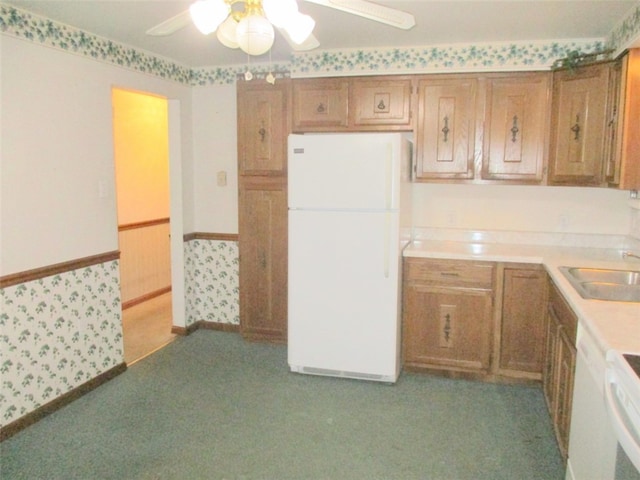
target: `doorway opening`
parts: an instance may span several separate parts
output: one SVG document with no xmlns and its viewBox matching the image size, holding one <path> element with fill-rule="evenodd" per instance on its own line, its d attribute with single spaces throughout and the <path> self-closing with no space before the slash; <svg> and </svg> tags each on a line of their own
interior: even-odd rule
<svg viewBox="0 0 640 480">
<path fill-rule="evenodd" d="M 114 135 L 114 156 L 116 179 L 121 296 L 123 309 L 123 330 L 125 363 L 129 365 L 164 347 L 176 337 L 172 332 L 172 294 L 170 233 L 171 225 L 170 213 L 171 209 L 169 167 L 169 123 L 168 102 L 166 98 L 142 92 L 113 88 L 112 95 Z"/>
</svg>

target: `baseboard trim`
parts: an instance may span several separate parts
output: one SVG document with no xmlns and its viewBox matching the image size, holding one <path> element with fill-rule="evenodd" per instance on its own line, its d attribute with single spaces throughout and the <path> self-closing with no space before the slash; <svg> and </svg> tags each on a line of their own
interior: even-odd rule
<svg viewBox="0 0 640 480">
<path fill-rule="evenodd" d="M 124 372 L 128 368 L 124 362 L 108 370 L 57 398 L 16 420 L 11 423 L 0 428 L 0 443 L 28 427 L 34 424 L 43 418 L 60 409 L 100 386 Z"/>
<path fill-rule="evenodd" d="M 239 325 L 233 324 L 216 322 L 204 321 L 199 322 L 199 328 L 202 329 L 221 331 L 226 332 L 239 333 L 240 330 Z"/>
<path fill-rule="evenodd" d="M 182 336 L 186 336 L 189 335 L 195 331 L 201 329 L 221 331 L 225 332 L 240 333 L 239 325 L 225 323 L 200 320 L 186 327 L 172 326 L 171 333 Z"/>
</svg>

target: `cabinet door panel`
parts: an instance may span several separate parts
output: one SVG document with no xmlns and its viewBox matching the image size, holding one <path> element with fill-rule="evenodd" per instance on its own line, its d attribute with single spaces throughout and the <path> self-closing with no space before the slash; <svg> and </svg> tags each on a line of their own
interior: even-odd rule
<svg viewBox="0 0 640 480">
<path fill-rule="evenodd" d="M 571 417 L 576 352 L 574 347 L 566 335 L 564 335 L 564 331 L 560 330 L 558 342 L 558 382 L 555 423 L 556 434 L 561 452 L 565 459 L 568 453 L 569 434 Z"/>
<path fill-rule="evenodd" d="M 428 287 L 410 286 L 405 292 L 404 361 L 409 365 L 459 368 L 463 370 L 488 370 L 490 358 L 489 342 L 492 299 L 490 292 L 485 291 L 441 289 Z"/>
<path fill-rule="evenodd" d="M 610 64 L 598 64 L 582 68 L 577 71 L 559 71 L 554 73 L 554 79 L 550 157 L 550 183 L 554 184 L 599 185 L 603 180 L 603 160 L 605 153 L 605 135 Z"/>
<path fill-rule="evenodd" d="M 545 154 L 546 129 L 548 115 L 549 75 L 545 73 L 515 76 L 489 79 L 487 87 L 488 107 L 486 123 L 489 127 L 485 132 L 482 177 L 488 179 L 508 179 L 540 182 L 543 177 L 543 166 Z"/>
<path fill-rule="evenodd" d="M 556 393 L 558 384 L 557 380 L 558 376 L 557 368 L 558 360 L 558 341 L 559 323 L 552 308 L 549 308 L 546 317 L 545 350 L 543 376 L 543 391 L 547 405 L 549 411 L 553 421 L 556 409 L 557 397 Z"/>
<path fill-rule="evenodd" d="M 265 339 L 282 342 L 286 340 L 287 320 L 287 212 L 286 179 L 273 179 L 269 178 L 255 179 L 241 177 L 239 197 L 239 248 L 240 264 L 239 269 L 240 291 L 240 324 L 241 332 L 246 338 Z"/>
<path fill-rule="evenodd" d="M 628 190 L 636 190 L 640 189 L 640 133 L 640 48 L 630 49 L 627 54 L 614 64 L 612 68 L 612 78 L 610 90 L 610 100 L 612 104 L 610 108 L 611 127 L 608 132 L 608 142 L 606 179 L 610 186 Z"/>
<path fill-rule="evenodd" d="M 546 273 L 542 270 L 536 270 L 505 268 L 504 275 L 504 288 L 500 343 L 499 368 L 513 371 L 524 372 L 541 375 L 542 371 L 544 342 L 544 319 L 546 300 L 546 288 L 547 282 Z"/>
<path fill-rule="evenodd" d="M 353 79 L 350 95 L 350 113 L 353 119 L 351 123 L 357 129 L 373 129 L 373 127 L 381 127 L 386 130 L 397 129 L 411 129 L 411 97 L 412 83 L 410 78 L 384 79 L 375 78 L 369 79 L 359 79 Z"/>
<path fill-rule="evenodd" d="M 265 82 L 256 83 L 238 82 L 237 86 L 238 92 L 238 165 L 239 175 L 283 175 L 286 171 L 286 146 L 289 120 L 288 111 L 289 81 L 285 79 L 279 79 L 275 85 L 270 85 Z"/>
<path fill-rule="evenodd" d="M 293 130 L 298 132 L 311 131 L 344 130 L 348 124 L 348 109 L 349 81 L 345 78 L 340 79 L 302 79 L 293 81 Z"/>
<path fill-rule="evenodd" d="M 418 87 L 417 165 L 416 178 L 472 178 L 475 152 L 476 91 L 478 82 L 472 78 L 439 79 L 421 80 Z"/>
</svg>

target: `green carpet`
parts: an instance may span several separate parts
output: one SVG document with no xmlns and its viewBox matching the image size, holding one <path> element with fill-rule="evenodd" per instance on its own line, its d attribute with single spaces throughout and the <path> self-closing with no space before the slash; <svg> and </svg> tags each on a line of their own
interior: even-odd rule
<svg viewBox="0 0 640 480">
<path fill-rule="evenodd" d="M 125 373 L 1 444 L 1 479 L 187 479 L 334 479 L 563 480 L 564 471 L 540 388 L 500 385 L 403 373 L 395 386 L 370 382 L 301 375 L 288 372 L 285 347 L 244 342 L 238 334 L 201 330 L 180 339 L 129 368 Z"/>
</svg>

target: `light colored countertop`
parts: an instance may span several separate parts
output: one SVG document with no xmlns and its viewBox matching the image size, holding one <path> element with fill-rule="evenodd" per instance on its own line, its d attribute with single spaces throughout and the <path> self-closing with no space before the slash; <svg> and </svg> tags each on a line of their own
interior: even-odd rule
<svg viewBox="0 0 640 480">
<path fill-rule="evenodd" d="M 583 299 L 559 270 L 560 266 L 640 270 L 640 260 L 634 259 L 622 260 L 622 248 L 606 248 L 542 245 L 531 245 L 519 243 L 487 243 L 475 242 L 471 239 L 461 240 L 424 239 L 412 242 L 403 251 L 404 257 L 443 258 L 449 259 L 542 264 L 578 317 L 581 327 L 589 331 L 599 344 L 603 353 L 612 348 L 620 351 L 640 354 L 640 303 L 606 301 Z"/>
</svg>

